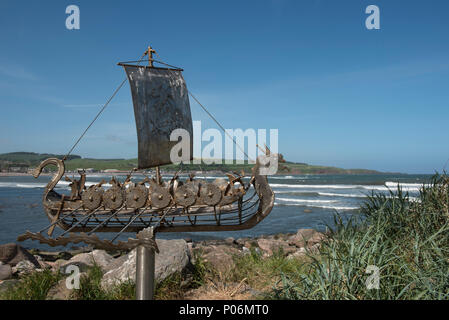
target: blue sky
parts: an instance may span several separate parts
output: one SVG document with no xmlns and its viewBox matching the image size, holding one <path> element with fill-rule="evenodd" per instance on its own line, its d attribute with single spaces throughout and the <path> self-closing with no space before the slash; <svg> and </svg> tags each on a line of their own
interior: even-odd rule
<svg viewBox="0 0 449 320">
<path fill-rule="evenodd" d="M 261 1 L 59 1 L 1 1 L 0 6 L 0 153 L 18 151 L 66 153 L 125 75 L 116 62 L 138 59 L 150 42 L 165 62 L 184 68 L 188 87 L 227 128 L 279 128 L 279 150 L 288 160 L 349 168 L 362 168 L 413 173 L 430 173 L 441 170 L 449 156 L 449 36 L 449 1 L 349 1 Z M 129 88 L 126 84 L 73 153 L 86 157 L 109 158 L 128 158 L 137 156 L 135 127 Z M 370 3 L 380 7 L 381 30 L 367 30 L 365 9 Z M 81 13 L 80 30 L 67 30 L 65 8 L 71 4 L 79 5 Z M 203 120 L 203 128 L 215 127 L 195 102 L 191 100 L 193 120 Z"/>
</svg>

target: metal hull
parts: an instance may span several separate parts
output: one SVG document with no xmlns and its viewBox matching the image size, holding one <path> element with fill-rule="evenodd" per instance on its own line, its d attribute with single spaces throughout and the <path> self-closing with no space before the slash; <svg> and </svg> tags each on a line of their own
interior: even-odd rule
<svg viewBox="0 0 449 320">
<path fill-rule="evenodd" d="M 173 183 L 158 184 L 155 180 L 145 180 L 137 184 L 131 183 L 126 186 L 117 184 L 106 190 L 100 184 L 86 189 L 76 181 L 72 183 L 72 193 L 70 197 L 56 193 L 53 189 L 64 174 L 64 163 L 57 159 L 47 159 L 35 171 L 36 178 L 46 164 L 58 165 L 58 172 L 46 188 L 43 198 L 44 209 L 50 222 L 48 228 L 48 236 L 52 235 L 56 226 L 65 231 L 57 238 L 45 238 L 41 232 L 37 233 L 28 232 L 24 235 L 20 236 L 18 240 L 33 239 L 55 246 L 70 240 L 87 242 L 95 240 L 97 247 L 108 247 L 94 236 L 96 232 L 114 232 L 117 236 L 125 232 L 139 232 L 149 227 L 153 227 L 155 232 L 230 231 L 249 229 L 263 220 L 272 210 L 274 203 L 274 194 L 269 185 L 266 176 L 258 175 L 258 164 L 255 165 L 250 182 L 246 184 L 238 177 L 238 183 L 229 177 L 229 182 L 213 185 L 204 181 L 190 180 L 180 185 Z M 85 176 L 79 180 L 85 181 Z M 70 232 L 69 237 L 63 237 Z"/>
</svg>

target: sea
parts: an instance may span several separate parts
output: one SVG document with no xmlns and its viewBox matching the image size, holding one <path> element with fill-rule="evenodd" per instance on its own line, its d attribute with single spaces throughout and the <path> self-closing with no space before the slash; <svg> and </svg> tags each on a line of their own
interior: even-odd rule
<svg viewBox="0 0 449 320">
<path fill-rule="evenodd" d="M 275 193 L 275 205 L 270 215 L 257 225 L 251 229 L 239 231 L 219 232 L 157 233 L 157 237 L 162 239 L 189 238 L 195 241 L 214 239 L 253 237 L 282 233 L 293 233 L 302 228 L 311 228 L 321 231 L 334 227 L 334 216 L 338 213 L 345 221 L 355 215 L 361 216 L 359 208 L 371 193 L 380 193 L 389 194 L 389 190 L 395 191 L 399 185 L 403 191 L 408 192 L 411 199 L 415 199 L 423 185 L 430 182 L 431 175 L 383 174 L 331 175 L 311 175 L 278 175 L 269 177 L 269 182 Z M 40 176 L 37 180 L 31 176 L 0 176 L 0 244 L 17 242 L 17 237 L 28 230 L 36 232 L 46 227 L 49 223 L 42 206 L 42 196 L 45 186 L 50 180 L 51 176 Z M 27 248 L 36 248 L 50 251 L 65 249 L 61 247 L 53 248 L 35 241 L 27 240 L 20 244 Z M 101 174 L 88 174 L 86 185 L 96 184 L 102 180 L 109 181 L 113 176 Z M 60 181 L 54 190 L 60 193 L 70 194 L 69 181 Z M 212 181 L 218 178 L 226 178 L 220 174 L 212 174 L 202 173 L 195 178 Z M 135 237 L 134 233 L 125 233 L 118 239 L 126 240 L 130 237 Z M 106 233 L 98 233 L 99 238 L 110 239 L 114 236 Z M 138 181 L 144 177 L 137 175 L 132 178 Z M 125 176 L 117 176 L 119 180 L 124 180 Z M 167 175 L 164 179 L 172 178 Z"/>
</svg>

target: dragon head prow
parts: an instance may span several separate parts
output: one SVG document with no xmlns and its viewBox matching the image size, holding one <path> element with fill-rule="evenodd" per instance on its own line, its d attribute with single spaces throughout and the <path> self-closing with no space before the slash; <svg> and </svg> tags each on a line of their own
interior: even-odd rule
<svg viewBox="0 0 449 320">
<path fill-rule="evenodd" d="M 34 170 L 32 174 L 34 178 L 38 178 L 42 172 L 43 168 L 48 165 L 53 165 L 57 166 L 59 173 L 60 174 L 64 172 L 65 170 L 64 162 L 62 160 L 55 158 L 47 158 L 38 165 Z"/>
</svg>

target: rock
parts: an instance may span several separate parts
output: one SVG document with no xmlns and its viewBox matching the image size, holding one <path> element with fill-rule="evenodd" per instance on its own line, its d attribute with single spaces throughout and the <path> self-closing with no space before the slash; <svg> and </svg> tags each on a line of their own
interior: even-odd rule
<svg viewBox="0 0 449 320">
<path fill-rule="evenodd" d="M 72 247 L 70 251 L 69 252 L 65 252 L 65 254 L 68 254 L 72 256 L 69 258 L 61 257 L 64 259 L 69 259 L 72 257 L 82 253 L 89 253 L 93 251 L 94 249 L 95 248 L 91 245 L 86 245 L 88 246 L 78 247 Z"/>
<path fill-rule="evenodd" d="M 65 251 L 59 252 L 52 252 L 40 251 L 35 255 L 35 257 L 37 256 L 41 257 L 44 261 L 49 262 L 53 262 L 61 259 L 68 260 L 72 258 L 74 256 L 70 253 Z"/>
<path fill-rule="evenodd" d="M 12 274 L 12 269 L 10 265 L 6 264 L 0 263 L 0 280 L 7 280 L 11 278 L 13 273 Z"/>
<path fill-rule="evenodd" d="M 41 256 L 37 255 L 33 255 L 35 259 L 39 262 L 43 261 L 43 258 Z"/>
<path fill-rule="evenodd" d="M 310 209 L 304 209 L 303 212 L 306 213 L 311 213 L 314 212 Z"/>
<path fill-rule="evenodd" d="M 12 280 L 8 280 L 0 281 L 0 293 L 4 292 L 13 287 L 20 281 L 16 279 L 10 279 Z"/>
<path fill-rule="evenodd" d="M 53 271 L 57 271 L 61 269 L 61 266 L 67 263 L 68 261 L 66 260 L 60 259 L 54 262 L 50 261 L 45 262 L 47 263 L 45 264 L 48 265 Z"/>
<path fill-rule="evenodd" d="M 250 239 L 246 238 L 238 238 L 240 239 L 236 239 L 235 242 L 237 245 L 242 246 L 246 246 L 245 243 Z"/>
<path fill-rule="evenodd" d="M 49 269 L 52 267 L 47 263 L 46 263 L 42 257 L 38 255 L 34 255 L 34 256 L 38 262 L 40 266 L 39 268 L 42 269 Z"/>
<path fill-rule="evenodd" d="M 38 269 L 40 265 L 34 256 L 21 246 L 14 243 L 10 243 L 8 244 L 0 245 L 0 261 L 13 267 L 17 264 L 22 261 L 28 261 L 33 264 Z"/>
<path fill-rule="evenodd" d="M 266 239 L 265 239 L 262 238 L 257 240 L 257 245 L 258 243 L 259 248 L 269 255 L 272 255 L 273 253 L 272 248 L 273 250 L 273 245 L 274 245 L 273 241 Z"/>
<path fill-rule="evenodd" d="M 176 272 L 181 272 L 190 263 L 190 254 L 188 246 L 185 240 L 162 240 L 156 240 L 160 253 L 155 256 L 155 279 L 157 282 L 161 281 Z M 102 285 L 104 288 L 108 288 L 116 284 L 130 280 L 135 282 L 136 274 L 136 248 L 128 254 L 118 258 L 110 264 L 109 269 L 104 275 L 102 281 Z"/>
<path fill-rule="evenodd" d="M 257 240 L 253 240 L 255 239 L 251 240 L 246 240 L 243 244 L 243 246 L 248 248 L 249 249 L 254 248 L 258 248 L 258 244 Z"/>
<path fill-rule="evenodd" d="M 310 253 L 315 254 L 319 253 L 319 251 L 321 244 L 322 243 L 318 242 L 312 245 L 308 248 L 310 252 Z"/>
<path fill-rule="evenodd" d="M 83 262 L 79 261 L 77 261 L 69 262 L 71 261 L 59 266 L 59 269 L 55 269 L 55 270 L 59 270 L 62 274 L 69 274 L 72 272 L 70 268 L 68 267 L 73 266 L 79 267 L 78 268 L 79 272 L 83 273 L 88 271 L 93 265 L 94 264 L 87 264 Z"/>
<path fill-rule="evenodd" d="M 235 241 L 233 237 L 229 237 L 225 239 L 225 243 L 230 244 L 234 244 L 234 240 Z"/>
<path fill-rule="evenodd" d="M 128 254 L 118 258 L 110 267 L 110 271 L 106 272 L 103 276 L 101 284 L 102 284 L 102 287 L 106 289 L 123 282 L 130 281 L 135 281 L 136 277 L 136 248 Z"/>
<path fill-rule="evenodd" d="M 302 248 L 300 248 L 296 251 L 292 253 L 287 256 L 287 259 L 291 259 L 304 257 L 306 254 L 306 250 L 303 246 Z"/>
<path fill-rule="evenodd" d="M 63 279 L 59 281 L 57 285 L 53 286 L 48 292 L 46 300 L 69 300 L 70 297 L 73 291 L 73 289 L 68 289 L 66 283 L 66 279 Z"/>
<path fill-rule="evenodd" d="M 288 243 L 282 240 L 276 239 L 264 239 L 262 238 L 257 240 L 257 243 L 260 249 L 264 252 L 266 256 L 271 256 L 275 250 L 276 251 L 282 249 L 282 250 L 284 254 L 288 254 L 293 252 L 297 250 L 293 247 L 290 247 Z"/>
<path fill-rule="evenodd" d="M 89 267 L 93 267 L 96 263 L 103 271 L 107 271 L 111 264 L 115 259 L 103 250 L 95 250 L 89 253 L 82 253 L 77 255 L 72 258 L 66 263 L 61 265 L 61 268 L 64 273 L 67 267 L 71 265 L 75 265 L 79 267 L 82 272 L 86 272 Z"/>
<path fill-rule="evenodd" d="M 289 238 L 289 243 L 296 246 L 297 247 L 301 248 L 302 247 L 309 247 L 309 248 L 325 239 L 325 235 L 313 229 L 299 229 L 297 233 Z"/>
<path fill-rule="evenodd" d="M 26 260 L 22 260 L 13 267 L 12 266 L 12 270 L 13 274 L 17 274 L 21 275 L 30 273 L 36 271 L 40 271 L 43 269 L 40 269 L 40 265 L 38 264 L 39 267 L 37 267 L 30 261 Z"/>
<path fill-rule="evenodd" d="M 212 269 L 220 273 L 226 273 L 236 266 L 235 265 L 233 257 L 235 255 L 239 255 L 240 251 L 238 249 L 225 245 L 216 245 L 218 246 L 211 245 L 213 246 L 203 247 L 203 257 L 205 261 L 212 267 Z"/>
<path fill-rule="evenodd" d="M 70 289 L 67 286 L 67 280 L 66 278 L 61 280 L 54 286 L 48 292 L 46 300 L 69 300 L 71 296 L 75 289 L 76 288 Z M 80 273 L 80 278 L 86 275 L 85 273 Z"/>
</svg>

